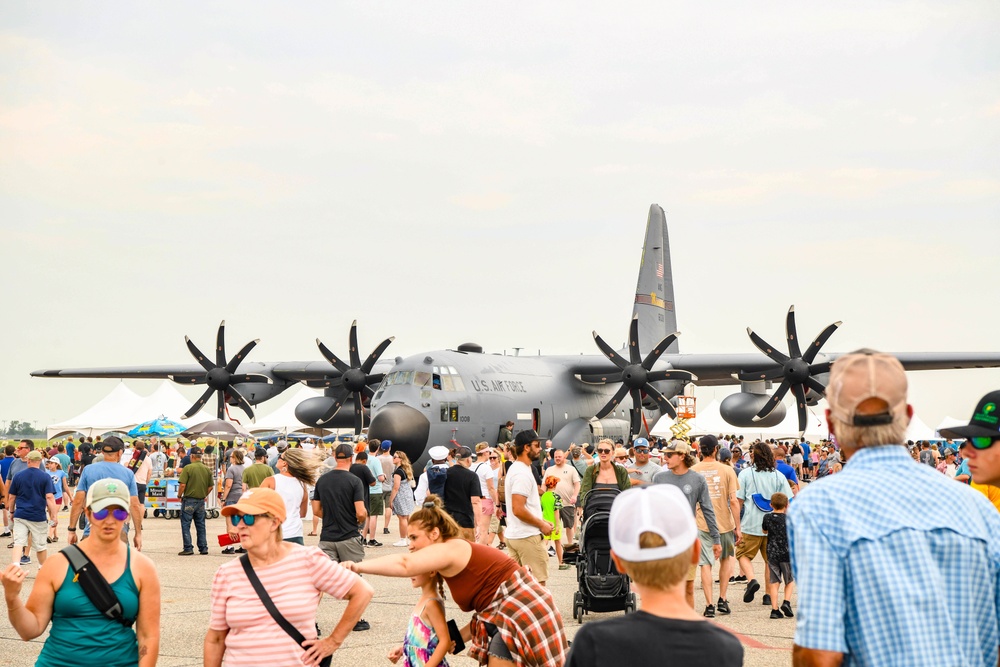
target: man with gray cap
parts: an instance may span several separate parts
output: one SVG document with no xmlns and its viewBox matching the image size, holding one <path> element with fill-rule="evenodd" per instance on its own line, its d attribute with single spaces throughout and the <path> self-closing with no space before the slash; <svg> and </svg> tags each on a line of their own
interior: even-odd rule
<svg viewBox="0 0 1000 667">
<path fill-rule="evenodd" d="M 682 490 L 690 505 L 693 514 L 699 507 L 707 527 L 707 536 L 702 548 L 703 552 L 707 552 L 702 558 L 703 563 L 711 555 L 709 565 L 720 557 L 722 549 L 715 513 L 707 482 L 701 474 L 690 470 L 695 464 L 696 460 L 691 447 L 686 441 L 677 439 L 670 442 L 664 449 L 667 469 L 653 476 L 652 484 L 670 484 Z M 687 575 L 686 596 L 689 605 L 694 609 L 694 583 L 697 573 L 697 566 L 693 563 Z M 705 617 L 714 617 L 714 611 L 706 609 Z M 711 606 L 710 596 L 707 604 Z"/>
<path fill-rule="evenodd" d="M 481 502 L 482 496 L 481 483 L 478 475 L 470 469 L 472 454 L 470 447 L 460 446 L 455 451 L 456 464 L 450 467 L 447 472 L 447 478 L 443 500 L 445 510 L 458 524 L 462 530 L 462 537 L 471 542 L 475 542 L 475 523 L 481 512 Z"/>
<path fill-rule="evenodd" d="M 96 460 L 84 468 L 76 487 L 68 530 L 68 542 L 74 545 L 77 541 L 77 528 L 79 519 L 85 507 L 86 494 L 92 484 L 101 479 L 113 478 L 123 482 L 128 486 L 131 500 L 130 513 L 134 529 L 133 544 L 140 551 L 142 543 L 141 531 L 144 508 L 138 501 L 138 491 L 134 474 L 119 463 L 125 446 L 118 436 L 110 436 L 100 444 L 103 460 Z M 128 528 L 127 523 L 123 528 L 122 539 L 127 542 L 127 532 Z M 84 532 L 84 537 L 89 536 L 90 529 L 89 522 Z"/>
<path fill-rule="evenodd" d="M 810 484 L 788 507 L 787 530 L 799 608 L 793 652 L 793 665 L 931 665 L 997 666 L 1000 632 L 1000 515 L 983 495 L 912 460 L 903 443 L 913 410 L 907 403 L 907 378 L 897 358 L 867 349 L 841 356 L 832 365 L 826 392 L 828 425 L 847 460 L 842 472 Z M 940 641 L 927 631 L 927 619 L 947 619 L 948 641 Z"/>
</svg>

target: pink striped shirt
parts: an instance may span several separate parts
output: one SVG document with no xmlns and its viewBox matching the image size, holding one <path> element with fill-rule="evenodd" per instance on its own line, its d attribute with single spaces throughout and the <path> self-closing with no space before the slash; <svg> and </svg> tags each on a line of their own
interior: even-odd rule
<svg viewBox="0 0 1000 667">
<path fill-rule="evenodd" d="M 301 667 L 303 651 L 271 617 L 251 585 L 238 559 L 226 563 L 217 570 L 212 584 L 210 629 L 228 632 L 225 641 L 224 664 L 228 667 L 267 665 L 271 667 Z M 266 567 L 254 570 L 280 613 L 307 638 L 316 638 L 315 620 L 317 608 L 324 592 L 341 600 L 357 581 L 357 576 L 333 561 L 318 548 L 294 545 L 290 554 L 283 559 Z"/>
</svg>

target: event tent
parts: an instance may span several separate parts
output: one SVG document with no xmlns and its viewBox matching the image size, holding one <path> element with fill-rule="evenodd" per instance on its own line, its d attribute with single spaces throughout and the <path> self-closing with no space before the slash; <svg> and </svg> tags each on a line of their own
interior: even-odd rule
<svg viewBox="0 0 1000 667">
<path fill-rule="evenodd" d="M 203 410 L 189 419 L 180 419 L 181 415 L 191 407 L 192 401 L 181 394 L 171 382 L 164 380 L 151 395 L 144 397 L 138 395 L 121 382 L 106 396 L 86 411 L 69 420 L 47 426 L 47 439 L 75 433 L 90 437 L 114 431 L 127 431 L 135 425 L 162 415 L 180 422 L 188 426 L 213 419 L 214 415 Z"/>
<path fill-rule="evenodd" d="M 936 438 L 936 434 L 935 430 L 931 428 L 914 413 L 906 432 L 905 439 L 908 441 L 931 440 Z"/>
<path fill-rule="evenodd" d="M 143 399 L 122 383 L 118 383 L 109 394 L 81 414 L 60 423 L 47 426 L 47 438 L 49 439 L 78 432 L 89 437 L 120 429 L 125 425 L 122 420 L 123 416 L 128 414 L 140 404 Z"/>
<path fill-rule="evenodd" d="M 798 418 L 795 410 L 789 409 L 784 419 L 779 425 L 769 428 L 756 427 L 738 428 L 731 425 L 721 417 L 719 400 L 713 399 L 708 405 L 698 409 L 696 417 L 686 422 L 691 428 L 688 434 L 693 436 L 707 434 L 725 434 L 742 435 L 746 438 L 754 439 L 785 438 L 799 436 Z M 812 410 L 808 410 L 807 428 L 805 434 L 807 440 L 815 442 L 828 438 L 828 431 L 825 424 Z M 675 421 L 665 417 L 659 420 L 653 430 L 653 435 L 668 437 L 672 435 L 670 428 Z"/>
</svg>

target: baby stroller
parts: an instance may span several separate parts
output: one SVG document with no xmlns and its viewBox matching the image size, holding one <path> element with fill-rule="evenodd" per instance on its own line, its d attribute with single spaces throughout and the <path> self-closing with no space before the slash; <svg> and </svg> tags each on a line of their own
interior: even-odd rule
<svg viewBox="0 0 1000 667">
<path fill-rule="evenodd" d="M 606 612 L 623 610 L 627 613 L 635 612 L 637 605 L 636 596 L 630 589 L 629 576 L 618 572 L 610 555 L 609 522 L 611 506 L 619 491 L 615 489 L 598 489 L 590 492 L 585 501 L 580 543 L 581 552 L 577 564 L 578 591 L 574 595 L 573 618 L 581 623 L 586 612 Z"/>
</svg>

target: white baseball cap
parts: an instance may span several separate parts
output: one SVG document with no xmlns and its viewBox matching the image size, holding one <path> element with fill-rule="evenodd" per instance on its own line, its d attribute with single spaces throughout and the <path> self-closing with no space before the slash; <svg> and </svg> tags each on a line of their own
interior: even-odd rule
<svg viewBox="0 0 1000 667">
<path fill-rule="evenodd" d="M 691 507 L 683 492 L 673 485 L 663 484 L 632 488 L 620 494 L 613 502 L 609 520 L 611 548 L 618 557 L 626 561 L 641 562 L 671 558 L 689 549 L 697 538 L 697 527 Z M 640 537 L 645 531 L 659 535 L 665 542 L 665 546 L 644 549 L 640 545 Z"/>
</svg>

